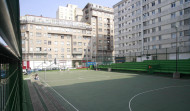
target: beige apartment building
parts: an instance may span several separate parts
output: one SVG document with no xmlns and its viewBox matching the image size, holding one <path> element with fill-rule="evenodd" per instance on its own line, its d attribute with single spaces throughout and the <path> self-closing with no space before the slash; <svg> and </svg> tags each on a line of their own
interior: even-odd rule
<svg viewBox="0 0 190 111">
<path fill-rule="evenodd" d="M 100 64 L 105 61 L 113 61 L 113 39 L 114 33 L 113 10 L 112 8 L 104 7 L 99 5 L 88 3 L 82 11 L 83 12 L 75 10 L 72 19 L 66 20 L 63 16 L 63 20 L 60 13 L 64 13 L 62 14 L 68 17 L 66 13 L 59 8 L 57 14 L 59 19 L 49 18 L 44 17 L 40 16 L 34 16 L 28 15 L 21 17 L 21 25 L 23 52 L 23 61 L 25 61 L 23 64 L 28 67 L 29 65 L 32 69 L 35 68 L 41 68 L 43 64 L 43 66 L 49 66 L 54 65 L 54 60 L 57 60 L 57 65 L 51 67 L 77 67 L 86 66 L 86 62 L 96 62 Z M 67 7 L 73 8 L 73 10 L 77 8 L 77 6 L 68 4 Z M 26 61 L 31 62 L 27 63 Z"/>
<path fill-rule="evenodd" d="M 20 18 L 21 26 L 22 46 L 23 56 L 24 66 L 31 67 L 32 69 L 34 68 L 38 68 L 40 69 L 46 67 L 68 67 L 66 68 L 75 67 L 80 67 L 81 65 L 85 66 L 82 61 L 91 61 L 92 59 L 91 49 L 92 47 L 91 42 L 92 44 L 91 33 L 91 26 L 87 23 L 71 21 L 51 18 L 41 17 L 42 16 L 37 16 L 25 15 L 27 16 L 23 16 Z M 57 65 L 55 66 L 54 62 L 56 58 Z M 28 63 L 25 62 L 28 61 Z"/>
<path fill-rule="evenodd" d="M 110 62 L 112 58 L 105 58 L 107 57 L 111 57 L 113 56 L 113 52 L 114 46 L 113 47 L 114 41 L 113 42 L 114 32 L 114 22 L 113 9 L 111 8 L 102 6 L 95 4 L 88 3 L 84 8 L 83 11 L 83 19 L 82 21 L 86 22 L 90 24 L 91 24 L 92 28 L 92 35 L 94 47 L 93 48 L 93 52 L 97 53 L 95 54 L 97 58 L 96 59 L 97 63 L 98 61 L 100 62 L 105 61 L 109 61 L 104 59 L 110 59 L 110 60 Z"/>
<path fill-rule="evenodd" d="M 70 20 L 75 21 L 79 21 L 79 23 L 82 19 L 82 15 L 83 15 L 82 9 L 78 8 L 78 6 L 76 5 L 69 4 L 65 7 L 63 6 L 59 6 L 56 13 L 56 18 L 59 19 Z"/>
<path fill-rule="evenodd" d="M 149 59 L 152 60 L 161 60 L 165 59 L 170 60 L 176 59 L 176 48 L 177 50 L 179 59 L 190 59 L 190 0 L 123 0 L 114 5 L 115 33 L 115 56 L 120 57 L 128 57 L 126 61 L 140 61 Z M 129 60 L 129 56 L 133 56 L 134 57 Z"/>
</svg>

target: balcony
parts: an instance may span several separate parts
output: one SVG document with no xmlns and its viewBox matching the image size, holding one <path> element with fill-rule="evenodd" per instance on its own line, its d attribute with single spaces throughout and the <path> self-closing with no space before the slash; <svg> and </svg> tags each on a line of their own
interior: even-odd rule
<svg viewBox="0 0 190 111">
<path fill-rule="evenodd" d="M 72 54 L 82 55 L 84 53 L 81 51 L 73 51 Z"/>
<path fill-rule="evenodd" d="M 31 54 L 29 55 L 34 54 L 40 54 L 47 55 L 49 53 L 46 51 L 22 51 L 23 54 Z"/>
</svg>

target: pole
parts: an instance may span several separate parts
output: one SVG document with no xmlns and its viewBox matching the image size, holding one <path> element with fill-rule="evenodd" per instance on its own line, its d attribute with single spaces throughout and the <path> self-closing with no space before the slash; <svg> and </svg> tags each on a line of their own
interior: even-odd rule
<svg viewBox="0 0 190 111">
<path fill-rule="evenodd" d="M 130 55 L 130 63 L 131 61 L 131 51 L 129 57 Z"/>
<path fill-rule="evenodd" d="M 135 53 L 135 63 L 136 61 L 136 51 Z"/>
<path fill-rule="evenodd" d="M 178 44 L 177 31 L 177 27 L 175 27 L 176 31 L 176 72 L 178 72 Z"/>
<path fill-rule="evenodd" d="M 103 62 L 103 40 L 102 42 L 102 64 Z"/>
<path fill-rule="evenodd" d="M 157 48 L 156 51 L 156 61 L 158 56 L 157 55 Z"/>
<path fill-rule="evenodd" d="M 44 80 L 46 81 L 46 67 L 45 70 L 45 76 Z"/>
<path fill-rule="evenodd" d="M 167 47 L 166 49 L 166 61 L 167 59 Z"/>
<path fill-rule="evenodd" d="M 180 77 L 180 73 L 178 73 L 178 43 L 177 30 L 178 32 L 177 28 L 179 27 L 175 27 L 176 31 L 176 72 L 173 73 L 173 78 L 175 79 L 179 79 Z"/>
<path fill-rule="evenodd" d="M 86 66 L 88 70 L 88 45 L 86 51 L 87 49 L 87 56 L 86 54 L 87 60 L 86 58 L 87 62 L 86 60 Z"/>
</svg>

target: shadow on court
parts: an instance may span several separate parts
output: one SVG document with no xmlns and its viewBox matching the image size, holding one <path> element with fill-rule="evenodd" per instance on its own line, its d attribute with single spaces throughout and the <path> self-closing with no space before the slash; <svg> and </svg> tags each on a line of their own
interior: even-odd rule
<svg viewBox="0 0 190 111">
<path fill-rule="evenodd" d="M 190 80 L 180 80 L 163 77 L 146 75 L 132 74 L 128 73 L 112 72 L 108 72 L 100 71 L 94 72 L 91 71 L 87 72 L 77 72 L 69 74 L 65 74 L 57 76 L 57 80 L 54 74 L 54 78 L 49 77 L 49 78 L 47 83 L 74 106 L 81 111 L 130 111 L 130 107 L 132 111 L 186 111 L 190 109 Z M 131 99 L 130 106 L 129 108 L 129 102 Z M 48 73 L 47 76 L 48 79 Z"/>
</svg>

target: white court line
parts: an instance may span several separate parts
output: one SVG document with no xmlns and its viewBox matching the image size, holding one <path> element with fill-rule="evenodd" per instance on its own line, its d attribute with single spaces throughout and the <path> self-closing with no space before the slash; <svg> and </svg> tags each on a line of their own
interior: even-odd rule
<svg viewBox="0 0 190 111">
<path fill-rule="evenodd" d="M 67 100 L 59 93 L 47 83 L 43 80 L 44 83 L 48 86 L 57 94 L 70 105 L 77 111 L 80 111 L 78 109 Z"/>
<path fill-rule="evenodd" d="M 190 87 L 190 85 L 184 85 L 182 86 L 170 86 L 156 89 L 145 91 L 137 94 L 130 99 L 129 104 L 129 110 L 132 111 L 131 104 L 133 99 L 140 95 L 147 93 L 156 91 L 166 89 L 172 88 L 183 87 Z"/>
</svg>

